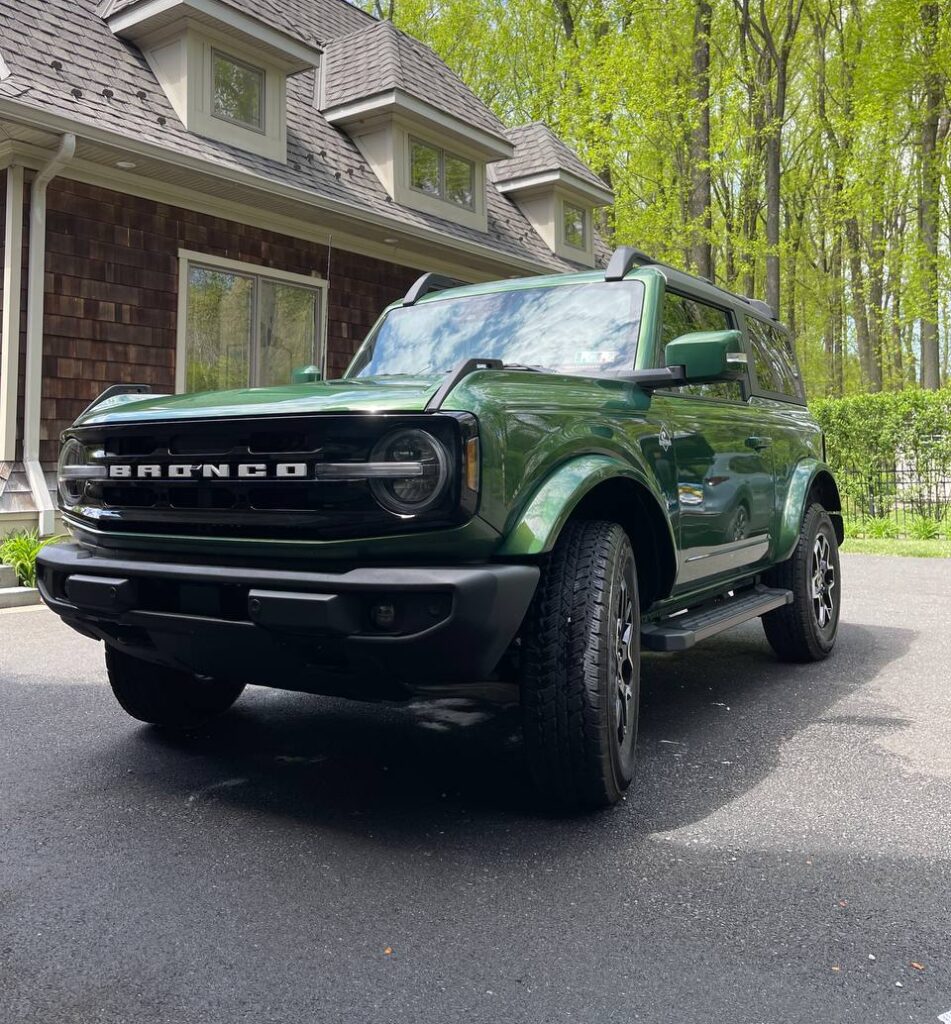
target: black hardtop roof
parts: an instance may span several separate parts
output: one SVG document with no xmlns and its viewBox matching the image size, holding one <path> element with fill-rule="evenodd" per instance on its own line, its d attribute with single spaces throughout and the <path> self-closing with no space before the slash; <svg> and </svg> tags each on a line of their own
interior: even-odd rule
<svg viewBox="0 0 951 1024">
<path fill-rule="evenodd" d="M 743 314 L 768 322 L 785 331 L 785 326 L 779 322 L 773 310 L 766 302 L 734 293 L 702 277 L 685 272 L 652 258 L 632 247 L 623 246 L 616 249 L 606 269 L 575 272 L 564 274 L 525 277 L 504 282 L 507 290 L 513 286 L 529 288 L 540 283 L 548 285 L 576 280 L 590 282 L 601 280 L 612 282 L 625 280 L 630 274 L 647 270 L 659 274 L 674 291 L 684 291 L 694 297 L 722 307 L 727 306 Z M 467 294 L 480 294 L 492 289 L 494 282 L 471 284 L 433 272 L 422 274 L 410 288 L 399 304 L 406 306 L 412 306 L 434 293 L 449 291 Z"/>
<path fill-rule="evenodd" d="M 729 304 L 738 306 L 746 313 L 753 311 L 756 315 L 771 321 L 778 320 L 775 311 L 765 301 L 740 295 L 729 291 L 704 278 L 684 272 L 652 258 L 642 251 L 630 246 L 621 246 L 614 251 L 605 272 L 605 280 L 612 281 L 622 280 L 633 268 L 656 267 L 670 284 L 698 293 L 713 303 L 722 303 L 725 299 Z"/>
</svg>

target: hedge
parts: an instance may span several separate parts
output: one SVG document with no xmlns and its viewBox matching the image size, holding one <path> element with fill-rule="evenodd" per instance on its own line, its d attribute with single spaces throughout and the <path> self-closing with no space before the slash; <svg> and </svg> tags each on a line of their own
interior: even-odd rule
<svg viewBox="0 0 951 1024">
<path fill-rule="evenodd" d="M 924 473 L 951 473 L 951 387 L 937 391 L 911 390 L 820 399 L 810 402 L 810 408 L 825 434 L 828 461 L 835 471 L 901 466 Z"/>
</svg>

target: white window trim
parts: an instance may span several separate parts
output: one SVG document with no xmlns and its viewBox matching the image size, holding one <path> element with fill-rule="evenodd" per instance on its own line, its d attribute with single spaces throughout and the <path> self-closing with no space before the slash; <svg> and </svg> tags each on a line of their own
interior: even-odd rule
<svg viewBox="0 0 951 1024">
<path fill-rule="evenodd" d="M 286 70 L 238 40 L 225 37 L 206 26 L 189 24 L 175 35 L 154 35 L 143 52 L 149 64 L 183 124 L 188 131 L 282 163 L 287 161 L 287 107 Z M 214 113 L 214 52 L 263 74 L 261 127 L 226 118 Z"/>
<path fill-rule="evenodd" d="M 210 53 L 208 72 L 209 78 L 210 115 L 215 119 L 264 136 L 268 134 L 267 102 L 268 98 L 267 80 L 268 76 L 267 68 L 249 62 L 212 43 Z M 221 58 L 258 76 L 260 83 L 260 94 L 259 101 L 260 123 L 256 125 L 215 112 L 215 58 Z"/>
<path fill-rule="evenodd" d="M 178 249 L 179 266 L 176 339 L 175 390 L 177 394 L 185 394 L 187 329 L 188 287 L 189 270 L 194 265 L 261 278 L 266 278 L 288 284 L 306 287 L 319 292 L 318 352 L 316 361 L 325 379 L 327 371 L 327 344 L 329 283 L 326 279 L 304 275 L 273 268 L 211 255 L 187 249 Z"/>
<path fill-rule="evenodd" d="M 458 209 L 472 213 L 476 211 L 476 193 L 478 178 L 476 162 L 464 155 L 411 134 L 408 137 L 408 177 L 409 187 L 412 191 L 428 198 L 436 199 Z M 439 182 L 439 192 L 435 195 L 417 187 L 413 183 L 413 149 L 414 145 L 433 150 L 438 154 Z M 446 164 L 448 157 L 468 164 L 471 170 L 471 200 L 468 204 L 456 202 L 448 197 L 446 183 Z"/>
</svg>

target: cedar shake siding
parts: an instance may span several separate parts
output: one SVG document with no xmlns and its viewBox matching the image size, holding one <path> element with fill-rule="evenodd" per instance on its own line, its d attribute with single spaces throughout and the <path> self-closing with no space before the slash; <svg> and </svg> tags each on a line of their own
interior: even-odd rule
<svg viewBox="0 0 951 1024">
<path fill-rule="evenodd" d="M 180 248 L 305 276 L 327 277 L 328 251 L 326 246 L 188 210 L 61 178 L 50 184 L 47 234 L 41 460 L 45 463 L 56 462 L 60 432 L 108 385 L 121 382 L 146 382 L 159 391 L 174 391 Z M 356 348 L 384 307 L 405 293 L 420 271 L 334 248 L 330 258 L 327 328 L 327 375 L 340 376 Z"/>
</svg>

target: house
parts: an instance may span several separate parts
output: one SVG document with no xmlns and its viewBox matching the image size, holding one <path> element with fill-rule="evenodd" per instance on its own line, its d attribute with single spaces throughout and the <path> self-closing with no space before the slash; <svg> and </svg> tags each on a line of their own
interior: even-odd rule
<svg viewBox="0 0 951 1024">
<path fill-rule="evenodd" d="M 605 255 L 594 229 L 595 212 L 612 201 L 610 189 L 542 123 L 507 129 L 427 46 L 341 0 L 0 0 L 0 233 L 3 243 L 2 347 L 0 351 L 0 532 L 22 525 L 55 528 L 51 483 L 60 433 L 107 385 L 138 381 L 164 391 L 285 383 L 295 367 L 315 363 L 337 377 L 384 306 L 401 295 L 421 271 L 434 269 L 471 281 L 598 266 Z"/>
</svg>

